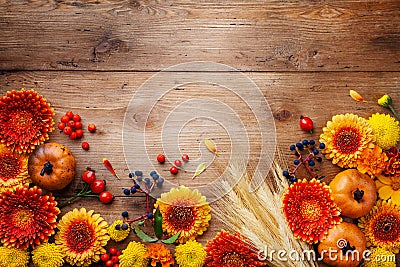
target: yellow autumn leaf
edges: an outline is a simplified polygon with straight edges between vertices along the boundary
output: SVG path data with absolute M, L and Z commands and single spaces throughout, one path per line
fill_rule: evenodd
M 366 102 L 362 96 L 357 92 L 354 90 L 350 90 L 349 93 L 351 97 L 355 100 L 359 102 Z
M 218 152 L 215 145 L 213 141 L 209 139 L 205 139 L 204 142 L 208 150 L 213 153 L 217 156 L 218 156 Z
M 192 178 L 193 179 L 199 175 L 203 172 L 205 171 L 206 167 L 206 163 L 202 163 L 198 165 L 194 174 Z

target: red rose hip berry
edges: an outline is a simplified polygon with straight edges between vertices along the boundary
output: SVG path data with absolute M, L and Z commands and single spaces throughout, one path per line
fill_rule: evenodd
M 98 194 L 104 191 L 105 189 L 105 184 L 106 184 L 104 180 L 96 180 L 92 182 L 90 186 L 92 192 L 96 194 Z
M 182 164 L 181 160 L 176 160 L 175 159 L 174 164 L 176 167 L 181 167 L 182 165 Z
M 88 142 L 83 142 L 81 146 L 82 146 L 82 149 L 87 150 L 89 150 L 90 146 Z
M 72 119 L 74 114 L 73 113 L 72 111 L 67 111 L 69 112 L 66 112 L 65 116 L 66 116 L 70 119 Z
M 58 122 L 58 129 L 62 131 L 62 129 L 63 131 L 65 127 L 65 123 L 60 122 L 59 124 Z
M 113 201 L 114 197 L 111 193 L 107 191 L 102 191 L 104 192 L 101 192 L 99 196 L 100 202 L 101 202 L 105 204 L 109 203 Z
M 172 166 L 170 169 L 170 173 L 174 175 L 176 175 L 179 171 L 179 170 L 176 166 Z
M 66 135 L 70 135 L 72 132 L 72 128 L 68 126 L 66 126 L 63 130 L 64 134 Z
M 82 175 L 82 180 L 87 183 L 90 184 L 92 184 L 96 179 L 95 171 L 90 169 L 89 167 Z
M 110 259 L 110 255 L 105 253 L 106 254 L 102 254 L 100 257 L 101 261 L 106 262 Z
M 88 131 L 92 133 L 94 133 L 96 130 L 96 125 L 94 124 L 89 124 L 88 127 Z
M 76 114 L 74 114 L 72 118 L 73 121 L 76 122 L 80 122 L 81 120 L 81 119 L 80 115 Z
M 63 123 L 68 123 L 70 119 L 68 116 L 64 115 L 65 116 L 62 116 L 60 121 Z
M 161 163 L 165 163 L 165 155 L 163 154 L 158 154 L 157 159 L 158 162 Z
M 187 162 L 189 161 L 189 156 L 187 154 L 183 154 L 182 157 L 182 161 Z
M 311 118 L 302 116 L 300 118 L 299 125 L 300 123 L 300 128 L 304 131 L 306 131 L 312 133 L 313 127 L 313 120 L 312 122 Z

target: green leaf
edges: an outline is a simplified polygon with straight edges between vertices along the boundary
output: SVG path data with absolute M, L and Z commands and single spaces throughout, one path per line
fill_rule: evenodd
M 192 179 L 193 179 L 199 175 L 206 170 L 207 163 L 206 165 L 206 163 L 202 163 L 198 165 L 196 170 L 193 176 L 192 175 Z
M 163 240 L 161 240 L 162 243 L 169 244 L 173 244 L 179 237 L 181 233 L 181 231 L 179 231 L 179 232 L 167 239 Z
M 157 208 L 156 212 L 154 214 L 154 222 L 153 226 L 154 228 L 154 232 L 157 238 L 162 238 L 163 234 L 162 224 L 163 220 L 162 214 L 161 213 L 159 209 Z
M 146 242 L 153 243 L 159 240 L 157 239 L 155 239 L 149 236 L 140 229 L 139 228 L 135 226 L 134 228 L 135 232 L 139 238 Z

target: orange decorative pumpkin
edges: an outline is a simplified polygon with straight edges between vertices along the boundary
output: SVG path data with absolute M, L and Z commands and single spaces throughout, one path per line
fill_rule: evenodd
M 351 218 L 358 218 L 367 214 L 375 204 L 377 196 L 377 191 L 375 183 L 368 175 L 362 173 L 355 169 L 348 169 L 337 174 L 329 185 L 331 189 L 331 195 L 334 199 L 334 201 L 341 210 L 341 215 Z
M 35 150 L 29 157 L 28 166 L 28 171 L 33 182 L 40 187 L 49 191 L 56 190 L 60 190 L 64 188 L 74 180 L 75 172 L 76 162 L 69 148 L 61 144 L 49 142 L 39 146 Z
M 356 267 L 362 260 L 364 256 L 369 256 L 364 254 L 366 247 L 366 238 L 363 232 L 359 229 L 357 225 L 347 222 L 343 222 L 328 230 L 328 234 L 326 238 L 318 244 L 318 251 L 323 261 L 331 266 L 348 267 Z

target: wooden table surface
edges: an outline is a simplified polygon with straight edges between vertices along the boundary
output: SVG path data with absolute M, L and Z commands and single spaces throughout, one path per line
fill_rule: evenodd
M 74 182 L 65 190 L 56 194 L 60 201 L 73 195 L 82 185 L 79 177 L 88 166 L 96 170 L 99 177 L 107 180 L 107 187 L 116 197 L 111 205 L 105 205 L 93 198 L 85 198 L 61 210 L 63 214 L 75 207 L 85 207 L 100 213 L 109 223 L 121 218 L 120 213 L 126 209 L 132 216 L 142 214 L 145 205 L 143 196 L 125 197 L 121 190 L 132 185 L 128 173 L 147 161 L 152 162 L 142 170 L 149 172 L 155 168 L 166 180 L 190 186 L 206 185 L 218 178 L 219 172 L 229 164 L 233 136 L 224 127 L 232 124 L 230 120 L 216 121 L 203 115 L 182 124 L 182 112 L 176 112 L 176 108 L 196 97 L 213 99 L 219 103 L 221 108 L 230 107 L 248 131 L 250 172 L 264 145 L 257 119 L 253 113 L 257 106 L 248 105 L 236 92 L 215 84 L 187 83 L 167 92 L 154 102 L 143 100 L 141 106 L 129 108 L 130 102 L 146 81 L 165 69 L 181 63 L 204 61 L 227 65 L 238 70 L 259 88 L 273 115 L 273 122 L 261 118 L 261 123 L 269 123 L 276 128 L 277 148 L 283 152 L 289 165 L 293 159 L 288 150 L 289 145 L 305 138 L 313 138 L 317 140 L 323 126 L 334 115 L 340 113 L 355 113 L 367 117 L 374 112 L 388 112 L 377 105 L 376 100 L 386 92 L 392 96 L 395 108 L 400 109 L 400 4 L 399 0 L 371 1 L 328 0 L 324 1 L 271 1 L 267 0 L 219 1 L 169 1 L 125 0 L 111 1 L 95 0 L 81 1 L 59 0 L 16 1 L 0 0 L 0 94 L 12 89 L 33 88 L 45 96 L 55 109 L 57 122 L 69 109 L 80 114 L 84 124 L 95 123 L 99 130 L 94 134 L 86 133 L 80 141 L 70 140 L 55 129 L 49 140 L 66 144 L 77 158 L 77 174 Z M 177 134 L 171 140 L 177 143 L 175 153 L 188 153 L 192 158 L 201 157 L 201 140 L 212 137 L 221 150 L 218 167 L 212 163 L 204 174 L 193 180 L 184 172 L 173 178 L 168 171 L 169 165 L 158 165 L 155 158 L 167 145 L 162 138 L 164 127 Z M 133 115 L 136 123 L 146 130 L 145 150 L 133 152 L 143 157 L 143 162 L 127 162 L 124 152 L 124 121 Z M 195 74 L 229 76 L 229 71 L 188 69 L 174 74 L 190 77 Z M 315 121 L 315 131 L 311 136 L 298 128 L 299 115 L 307 115 Z M 209 229 L 199 240 L 205 245 L 225 225 L 214 218 Z M 327 160 L 314 169 L 330 179 L 339 171 Z M 110 160 L 121 177 L 118 181 L 103 167 L 101 160 L 104 156 Z M 365 97 L 366 103 L 356 102 L 349 97 L 349 89 L 355 89 Z M 196 105 L 185 106 L 187 112 L 196 116 L 200 111 Z M 87 141 L 92 145 L 88 152 L 80 148 L 81 141 Z M 158 89 L 145 87 L 144 95 L 150 96 Z M 147 114 L 140 111 L 152 105 L 151 113 Z M 128 241 L 120 244 L 109 243 L 123 249 Z M 176 123 L 178 130 L 164 123 Z M 207 110 L 211 116 L 221 111 Z M 135 239 L 132 233 L 129 240 Z M 176 159 L 170 155 L 169 160 Z

